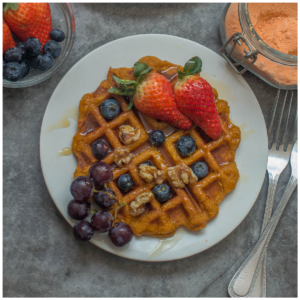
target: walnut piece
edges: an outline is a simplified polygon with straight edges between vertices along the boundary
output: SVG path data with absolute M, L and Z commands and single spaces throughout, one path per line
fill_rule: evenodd
M 139 168 L 139 174 L 145 181 L 149 183 L 154 182 L 157 184 L 162 184 L 163 182 L 163 173 L 162 171 L 157 169 L 155 166 L 151 166 L 144 164 L 140 164 L 138 168 Z
M 136 129 L 129 125 L 123 125 L 119 127 L 119 137 L 122 142 L 127 145 L 132 143 L 138 140 L 141 132 L 139 128 Z
M 192 169 L 185 165 L 185 164 L 182 163 L 174 167 L 169 167 L 167 170 L 168 175 L 170 178 L 174 186 L 178 188 L 184 188 L 186 183 L 187 184 L 191 184 L 196 183 L 198 179 L 197 177 L 192 170 Z
M 129 150 L 127 147 L 116 147 L 114 151 L 114 161 L 118 167 L 122 167 L 124 164 L 128 164 L 131 160 L 133 156 L 133 155 Z
M 155 198 L 152 192 L 145 192 L 136 197 L 136 199 L 131 202 L 130 205 L 131 211 L 130 209 L 130 214 L 133 216 L 138 216 L 145 212 L 146 208 L 145 204 L 151 201 Z

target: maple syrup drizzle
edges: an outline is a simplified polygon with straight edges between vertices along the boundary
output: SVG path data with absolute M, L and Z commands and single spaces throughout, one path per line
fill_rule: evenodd
M 70 147 L 66 147 L 66 148 L 61 149 L 63 150 L 58 151 L 57 155 L 57 159 L 61 157 L 62 156 L 68 156 L 72 154 L 73 152 L 71 148 Z
M 185 232 L 183 229 L 184 228 L 179 228 L 174 235 L 174 236 L 166 238 L 160 238 L 158 243 L 157 245 L 152 251 L 149 255 L 148 257 L 155 257 L 160 255 L 168 251 L 174 247 L 182 238 L 183 237 Z
M 70 123 L 69 118 L 74 120 L 77 121 L 78 121 L 79 113 L 78 115 L 78 110 L 75 106 L 71 106 L 67 111 L 60 119 L 60 120 L 55 123 L 52 124 L 47 127 L 46 132 L 49 133 L 55 129 L 59 129 L 66 128 L 70 126 Z

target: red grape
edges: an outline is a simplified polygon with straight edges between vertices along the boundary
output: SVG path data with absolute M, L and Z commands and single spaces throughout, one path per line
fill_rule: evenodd
M 90 213 L 90 203 L 87 201 L 82 201 L 73 199 L 73 200 L 70 201 L 67 208 L 69 216 L 74 219 L 78 220 L 82 220 L 86 218 Z
M 97 193 L 95 193 L 94 198 L 94 202 L 98 205 L 103 209 L 107 209 L 111 207 L 115 204 L 116 200 L 113 198 L 116 197 L 115 193 L 109 188 L 103 188 Z
M 73 232 L 74 236 L 77 240 L 86 241 L 90 240 L 92 237 L 94 232 L 89 222 L 85 220 L 77 222 L 73 228 Z
M 130 226 L 122 222 L 118 222 L 120 223 L 116 223 L 114 227 L 109 231 L 109 237 L 114 245 L 118 247 L 121 247 L 131 242 L 131 241 L 133 237 L 133 232 Z
M 105 184 L 107 184 L 112 180 L 113 176 L 112 170 L 110 166 L 106 163 L 101 161 L 98 161 L 93 164 L 92 165 L 89 170 L 89 174 L 96 186 L 102 186 Z
M 113 222 L 113 218 L 111 214 L 108 212 L 99 211 L 93 215 L 91 219 L 91 225 L 93 229 L 94 230 L 99 232 L 102 233 L 109 231 L 112 227 Z
M 93 182 L 89 177 L 85 176 L 78 176 L 72 181 L 70 189 L 71 193 L 76 200 L 86 200 L 91 197 L 93 196 L 94 190 L 94 186 Z

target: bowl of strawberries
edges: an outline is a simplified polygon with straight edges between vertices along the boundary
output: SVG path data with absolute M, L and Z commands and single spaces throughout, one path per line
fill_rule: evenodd
M 22 88 L 32 86 L 45 81 L 58 71 L 67 58 L 72 48 L 75 37 L 75 21 L 73 11 L 71 5 L 66 3 L 3 3 L 3 86 L 9 88 Z

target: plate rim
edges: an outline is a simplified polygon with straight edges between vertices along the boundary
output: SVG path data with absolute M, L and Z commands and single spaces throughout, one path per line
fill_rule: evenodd
M 122 40 L 130 39 L 135 38 L 147 36 L 158 37 L 170 37 L 175 38 L 179 40 L 186 41 L 205 48 L 209 51 L 217 55 L 223 60 L 225 61 L 223 57 L 211 49 L 201 44 L 186 38 L 181 37 L 173 35 L 165 34 L 138 34 L 136 35 L 132 35 L 117 39 L 96 48 L 88 53 L 84 56 L 71 67 L 64 75 L 58 83 L 52 93 L 50 97 L 46 108 L 44 113 L 43 118 L 41 125 L 40 136 L 40 152 L 39 150 L 40 158 L 40 163 L 45 184 L 50 195 L 56 207 L 67 223 L 72 226 L 72 224 L 66 219 L 64 215 L 56 203 L 48 186 L 44 173 L 44 169 L 42 161 L 42 151 L 41 142 L 43 133 L 43 129 L 45 120 L 45 116 L 48 108 L 50 104 L 50 101 L 57 88 L 65 77 L 77 67 L 77 65 L 87 58 L 91 54 L 97 51 L 101 48 L 105 48 L 109 46 Z M 155 262 L 163 262 L 179 260 L 193 256 L 208 250 L 223 240 L 237 228 L 244 220 L 248 215 L 256 202 L 262 188 L 264 181 L 267 168 L 268 148 L 266 147 L 264 155 L 264 161 L 265 159 L 263 176 L 256 195 L 254 200 L 249 210 L 246 214 L 236 226 L 229 232 L 223 237 L 206 248 L 200 251 L 190 254 L 179 257 L 167 259 L 150 259 L 152 260 L 138 258 L 128 257 L 126 255 L 122 255 L 122 252 L 116 252 L 113 248 L 105 249 L 101 248 L 93 239 L 88 242 L 90 242 L 102 250 L 118 256 L 124 258 L 136 261 Z M 242 79 L 246 84 L 251 91 L 257 103 L 265 124 L 264 128 L 264 132 L 267 139 L 266 122 L 259 103 L 252 89 L 246 80 L 242 76 Z M 182 225 L 176 229 L 182 228 Z

